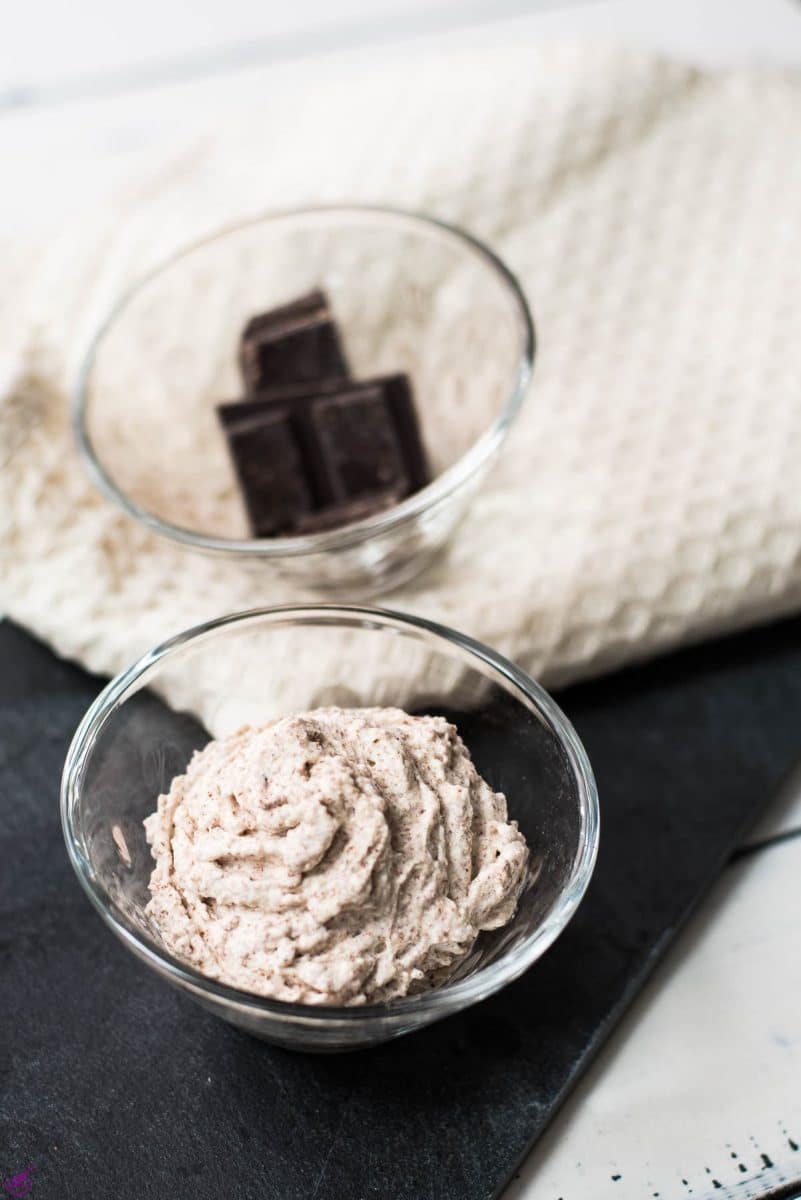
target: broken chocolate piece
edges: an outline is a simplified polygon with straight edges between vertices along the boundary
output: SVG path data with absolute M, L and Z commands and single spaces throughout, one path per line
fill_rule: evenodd
M 409 483 L 409 493 L 416 492 L 427 485 L 430 478 L 429 469 L 411 386 L 408 376 L 400 374 L 386 377 L 383 382 L 386 399 L 390 409 Z
M 363 382 L 327 381 L 312 386 L 298 384 L 267 390 L 248 399 L 218 406 L 219 419 L 227 431 L 242 421 L 287 408 L 303 430 L 301 434 L 316 482 L 314 490 L 321 506 L 370 491 L 397 491 L 400 499 L 428 483 L 428 468 L 408 378 L 404 375 L 390 375 Z
M 410 485 L 402 455 L 400 442 L 384 388 L 380 385 L 360 385 L 347 391 L 315 399 L 311 408 L 311 418 L 321 460 L 327 475 L 334 499 L 338 501 L 391 489 L 402 495 L 408 494 Z
M 253 534 L 258 537 L 274 536 L 292 528 L 301 517 L 312 512 L 314 503 L 307 480 L 300 445 L 286 414 L 278 410 L 249 422 L 244 421 L 228 431 L 229 445 L 241 488 Z
M 398 502 L 427 483 L 427 467 L 408 379 L 401 374 L 358 383 L 328 381 L 314 385 L 288 385 L 268 390 L 248 399 L 218 406 L 218 416 L 227 434 L 255 536 L 319 531 L 359 520 Z M 285 463 L 258 471 L 258 455 L 264 453 L 285 455 Z M 294 494 L 285 475 L 290 469 L 302 476 L 302 487 Z M 260 436 L 262 423 L 270 432 Z
M 302 298 L 251 318 L 242 333 L 239 356 L 240 366 L 246 390 L 251 393 L 286 383 L 308 383 L 322 379 L 347 378 L 349 373 L 337 330 L 324 293 L 316 290 Z
M 248 395 L 243 400 L 218 406 L 218 416 L 226 434 L 255 536 L 328 530 L 361 519 L 397 503 L 427 483 L 428 471 L 409 382 L 405 375 L 386 376 L 361 383 L 349 382 L 348 368 L 325 294 L 319 288 L 297 300 L 251 318 L 243 332 L 240 345 L 240 364 Z

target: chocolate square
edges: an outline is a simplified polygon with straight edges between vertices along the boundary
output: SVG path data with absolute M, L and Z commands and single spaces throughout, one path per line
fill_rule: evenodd
M 279 409 L 250 421 L 244 421 L 228 431 L 229 445 L 254 537 L 266 537 L 278 535 L 293 527 L 300 517 L 313 511 L 315 504 L 308 482 L 300 445 L 287 413 Z
M 329 378 L 347 378 L 349 373 L 336 326 L 332 318 L 327 299 L 322 291 L 316 290 L 302 298 L 251 318 L 242 333 L 239 355 L 240 366 L 246 390 L 251 393 L 286 383 L 306 383 Z
M 357 385 L 333 395 L 317 397 L 311 402 L 310 419 L 314 435 L 333 499 L 340 501 L 390 490 L 400 495 L 408 494 L 410 486 L 403 459 L 401 445 L 384 389 L 380 383 Z

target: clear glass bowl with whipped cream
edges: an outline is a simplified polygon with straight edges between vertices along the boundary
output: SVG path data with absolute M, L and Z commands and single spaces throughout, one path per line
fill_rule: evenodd
M 367 1046 L 407 1033 L 480 1001 L 510 983 L 535 962 L 564 928 L 585 893 L 596 857 L 599 827 L 598 799 L 588 758 L 564 714 L 535 681 L 498 654 L 465 636 L 415 617 L 369 608 L 317 605 L 269 609 L 225 617 L 188 631 L 150 652 L 109 684 L 83 719 L 68 754 L 62 784 L 62 820 L 69 857 L 90 900 L 123 943 L 155 972 L 227 1021 L 278 1045 L 303 1050 L 342 1050 Z M 427 959 L 440 969 L 398 978 L 383 966 L 380 980 L 348 961 L 314 959 L 301 989 L 263 995 L 257 970 L 228 977 L 169 931 L 169 908 L 152 884 L 160 821 L 194 757 L 199 792 L 185 827 L 214 867 L 212 882 L 200 881 L 204 905 L 241 900 L 258 918 L 259 878 L 246 842 L 272 853 L 270 838 L 291 836 L 281 847 L 283 867 L 313 856 L 333 847 L 347 868 L 328 875 L 349 892 L 353 914 L 347 946 L 361 945 L 359 924 L 386 884 L 367 863 L 366 885 L 351 883 L 385 831 L 365 833 L 381 804 L 360 786 L 350 807 L 355 820 L 328 827 L 327 800 L 296 812 L 283 829 L 258 832 L 238 825 L 233 839 L 222 845 L 220 821 L 207 831 L 200 820 L 206 784 L 198 763 L 214 778 L 246 730 L 267 731 L 248 741 L 262 755 L 237 765 L 238 779 L 259 790 L 271 777 L 283 801 L 292 772 L 333 771 L 331 792 L 349 794 L 340 759 L 319 763 L 309 749 L 309 727 L 292 715 L 320 710 L 353 717 L 342 737 L 373 739 L 380 787 L 402 796 L 405 778 L 419 771 L 430 783 L 435 758 L 445 765 L 443 789 L 463 793 L 480 817 L 482 848 L 450 838 L 449 829 L 435 831 L 450 858 L 447 873 L 467 871 L 466 899 L 482 930 L 457 952 Z M 394 755 L 402 718 L 393 709 L 410 715 L 412 768 Z M 436 941 L 436 926 L 418 903 L 407 908 L 420 934 Z M 324 931 L 332 896 L 317 888 L 315 916 Z M 243 946 L 250 935 L 245 907 L 234 920 Z M 287 744 L 273 738 L 267 758 L 264 748 L 275 730 L 286 732 Z M 463 929 L 450 925 L 443 940 L 465 937 Z M 222 940 L 233 954 L 238 943 L 226 930 Z M 400 851 L 396 807 L 391 832 Z M 343 997 L 343 1003 L 324 1002 L 329 994 Z M 253 966 L 252 946 L 241 960 Z M 255 889 L 242 896 L 242 880 Z M 365 937 L 375 929 L 365 918 Z M 408 812 L 421 797 L 412 794 Z
M 464 232 L 428 217 L 386 209 L 342 206 L 268 215 L 233 226 L 185 249 L 141 279 L 115 305 L 97 333 L 82 365 L 74 400 L 74 429 L 85 463 L 98 486 L 131 516 L 180 545 L 277 572 L 295 585 L 346 597 L 379 592 L 413 577 L 434 557 L 456 526 L 516 420 L 528 388 L 534 361 L 534 330 L 527 302 L 513 274 L 490 249 Z M 216 408 L 243 396 L 236 355 L 240 337 L 249 318 L 320 288 L 330 303 L 354 378 L 360 381 L 401 372 L 410 380 L 430 477 L 427 485 L 381 511 L 320 532 L 254 538 Z

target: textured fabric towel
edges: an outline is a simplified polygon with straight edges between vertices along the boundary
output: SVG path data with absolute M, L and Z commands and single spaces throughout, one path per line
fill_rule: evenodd
M 71 445 L 68 386 L 93 327 L 123 286 L 178 245 L 229 220 L 292 203 L 353 199 L 418 208 L 458 222 L 494 245 L 522 279 L 537 320 L 540 350 L 531 396 L 506 452 L 441 561 L 414 583 L 381 598 L 381 603 L 443 620 L 499 647 L 551 684 L 605 669 L 685 641 L 792 610 L 801 602 L 801 338 L 801 80 L 791 75 L 742 72 L 713 75 L 642 55 L 588 47 L 529 47 L 412 61 L 402 54 L 338 75 L 329 69 L 325 88 L 310 89 L 284 70 L 259 110 L 193 144 L 166 147 L 130 185 L 41 244 L 27 246 L 5 238 L 0 296 L 0 572 L 3 608 L 66 655 L 108 674 L 174 631 L 221 612 L 299 598 L 280 580 L 182 550 L 139 527 L 96 493 Z

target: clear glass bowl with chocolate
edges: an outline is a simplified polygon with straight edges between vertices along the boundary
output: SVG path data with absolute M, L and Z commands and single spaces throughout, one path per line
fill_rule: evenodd
M 534 366 L 534 335 L 529 309 L 517 281 L 493 252 L 465 233 L 424 216 L 376 208 L 332 207 L 265 216 L 223 231 L 174 255 L 121 298 L 97 334 L 84 361 L 75 395 L 74 424 L 79 445 L 95 481 L 117 504 L 158 533 L 190 548 L 268 565 L 298 585 L 342 594 L 376 592 L 414 576 L 446 541 L 515 422 Z
M 565 715 L 535 681 L 492 650 L 452 630 L 409 616 L 373 608 L 320 605 L 269 609 L 225 617 L 181 634 L 149 653 L 109 684 L 83 719 L 67 756 L 62 785 L 62 821 L 70 860 L 92 904 L 125 945 L 157 974 L 222 1018 L 262 1038 L 298 1050 L 344 1050 L 378 1043 L 415 1030 L 486 998 L 521 976 L 547 949 L 567 924 L 586 890 L 595 862 L 599 834 L 598 794 L 585 752 Z M 505 794 L 509 818 L 516 821 L 530 851 L 522 893 L 510 922 L 479 935 L 468 955 L 435 987 L 381 1003 L 326 1004 L 288 1002 L 234 987 L 200 972 L 169 949 L 147 910 L 153 859 L 143 823 L 186 766 L 193 752 L 246 727 L 323 706 L 398 708 L 417 716 L 444 717 L 457 728 L 478 772 L 493 790 Z

